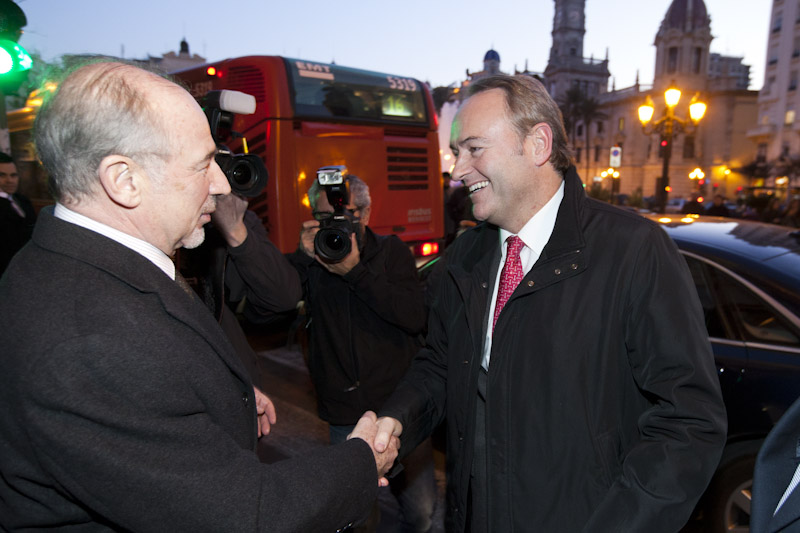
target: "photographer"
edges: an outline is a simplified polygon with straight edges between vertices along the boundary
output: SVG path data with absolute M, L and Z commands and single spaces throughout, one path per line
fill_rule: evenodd
M 266 323 L 284 313 L 294 310 L 301 296 L 300 282 L 296 272 L 268 237 L 263 225 L 254 212 L 247 210 L 248 200 L 232 193 L 220 197 L 206 233 L 206 242 L 196 249 L 180 251 L 178 265 L 181 273 L 203 302 L 211 311 L 232 344 L 256 386 L 256 397 L 260 414 L 264 412 L 267 416 L 259 417 L 259 434 L 268 434 L 276 419 L 274 407 L 270 399 L 260 391 L 262 378 L 255 355 L 232 309 L 244 299 L 243 315 L 252 323 Z
M 379 409 L 404 374 L 419 346 L 418 339 L 425 325 L 423 289 L 418 280 L 413 257 L 408 248 L 398 237 L 377 235 L 367 226 L 372 211 L 368 186 L 356 176 L 349 176 L 349 198 L 344 200 L 345 212 L 351 228 L 349 253 L 339 261 L 324 260 L 315 250 L 314 241 L 321 224 L 327 228 L 334 214 L 329 195 L 330 190 L 315 180 L 308 193 L 315 219 L 303 223 L 298 250 L 288 257 L 300 274 L 308 315 L 309 349 L 309 369 L 317 394 L 319 416 L 330 424 L 331 444 L 344 441 L 363 411 Z M 435 496 L 432 450 L 429 440 L 422 444 L 403 461 L 404 471 L 391 480 L 390 488 L 398 500 L 405 530 L 426 531 L 430 529 Z M 379 520 L 375 511 L 365 529 L 375 529 Z

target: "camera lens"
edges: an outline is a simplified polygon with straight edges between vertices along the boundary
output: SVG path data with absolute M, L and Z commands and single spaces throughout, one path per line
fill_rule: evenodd
M 332 232 L 327 234 L 325 240 L 325 246 L 329 249 L 333 251 L 341 251 L 345 246 L 345 240 L 343 235 L 337 232 Z
M 248 188 L 252 186 L 253 172 L 251 167 L 248 161 L 239 161 L 231 171 L 231 179 L 238 186 Z
M 240 154 L 218 153 L 216 156 L 216 161 L 227 177 L 232 192 L 245 197 L 257 197 L 265 187 L 268 179 L 268 174 L 262 160 L 257 156 L 253 154 Z
M 350 237 L 350 232 L 342 228 L 333 227 L 335 228 L 324 228 L 319 230 L 315 238 L 314 244 L 316 253 L 322 258 L 327 261 L 336 262 L 343 260 L 350 252 L 352 247 Z

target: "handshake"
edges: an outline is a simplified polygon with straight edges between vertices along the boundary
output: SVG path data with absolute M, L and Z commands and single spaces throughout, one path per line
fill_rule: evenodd
M 388 417 L 377 418 L 376 413 L 367 410 L 362 416 L 352 432 L 347 439 L 360 438 L 369 444 L 375 459 L 379 478 L 378 482 L 379 486 L 388 486 L 388 481 L 385 475 L 391 468 L 398 454 L 400 443 L 399 437 L 402 431 L 402 425 L 398 420 Z

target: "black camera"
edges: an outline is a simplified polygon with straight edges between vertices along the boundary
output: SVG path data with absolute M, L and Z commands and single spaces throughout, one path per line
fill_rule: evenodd
M 346 176 L 347 170 L 345 166 L 327 166 L 320 168 L 317 172 L 317 180 L 321 188 L 325 192 L 328 203 L 333 207 L 333 212 L 328 214 L 316 214 L 320 224 L 314 241 L 315 253 L 328 262 L 335 263 L 344 259 L 352 251 L 351 234 L 355 234 L 358 242 L 360 242 L 359 221 L 348 209 L 349 199 L 349 184 Z
M 251 114 L 255 113 L 256 103 L 255 98 L 251 95 L 237 91 L 226 90 L 208 91 L 204 98 L 203 107 L 208 119 L 212 135 L 218 150 L 215 160 L 225 174 L 229 182 L 232 192 L 244 197 L 254 197 L 260 194 L 267 184 L 268 172 L 263 162 L 259 156 L 252 154 L 235 154 L 226 146 L 219 141 L 229 137 L 243 137 L 239 133 L 232 130 L 234 114 Z M 247 151 L 245 139 L 245 152 Z

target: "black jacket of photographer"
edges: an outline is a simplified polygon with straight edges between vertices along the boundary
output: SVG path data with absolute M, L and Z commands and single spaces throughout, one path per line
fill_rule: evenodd
M 207 227 L 206 240 L 202 246 L 192 250 L 182 249 L 180 253 L 180 271 L 216 318 L 245 365 L 255 385 L 261 387 L 261 378 L 257 363 L 257 358 L 231 308 L 244 299 L 243 316 L 252 323 L 266 323 L 279 318 L 285 313 L 294 311 L 301 295 L 301 288 L 297 274 L 278 249 L 268 238 L 265 228 L 255 213 L 246 210 L 244 217 L 247 234 L 245 241 L 238 247 L 229 247 L 220 233 L 212 224 Z
M 409 249 L 398 237 L 377 235 L 366 226 L 360 253 L 360 262 L 344 276 L 332 274 L 300 248 L 288 257 L 299 272 L 308 312 L 309 352 L 309 369 L 317 392 L 319 416 L 333 425 L 353 425 L 367 409 L 376 410 L 381 406 L 403 376 L 419 347 L 426 320 L 423 288 L 418 280 L 414 259 Z

